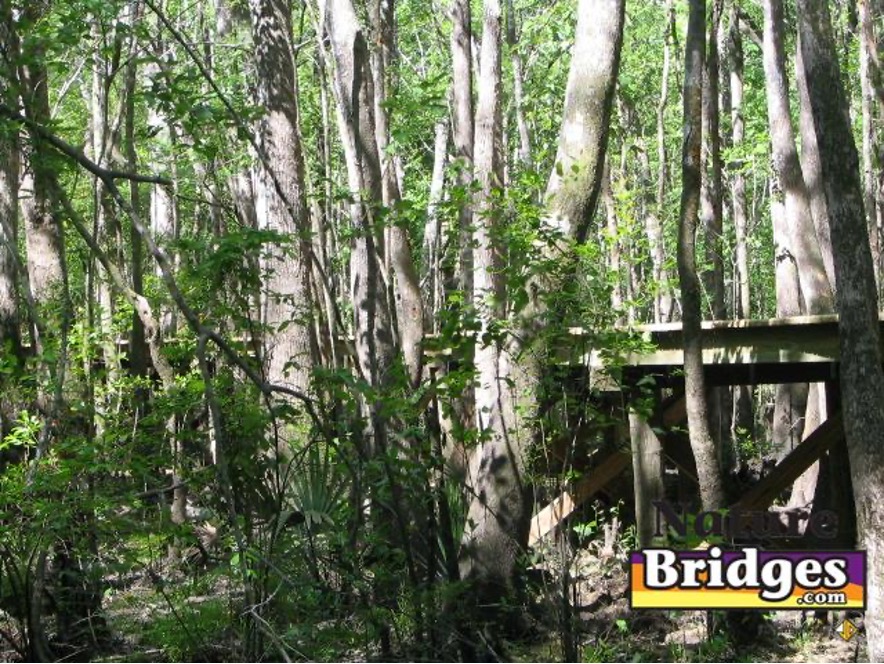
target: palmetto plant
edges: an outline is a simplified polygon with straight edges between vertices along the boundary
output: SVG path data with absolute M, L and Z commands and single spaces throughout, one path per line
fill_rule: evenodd
M 332 457 L 332 449 L 315 444 L 309 447 L 304 455 L 300 469 L 294 473 L 290 481 L 291 503 L 293 510 L 302 514 L 307 528 L 312 530 L 324 525 L 333 525 L 344 504 L 346 485 Z

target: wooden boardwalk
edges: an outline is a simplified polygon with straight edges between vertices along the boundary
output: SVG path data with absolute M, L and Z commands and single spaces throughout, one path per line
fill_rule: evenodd
M 656 406 L 648 417 L 630 413 L 630 455 L 621 450 L 610 452 L 572 487 L 537 513 L 532 523 L 530 544 L 536 544 L 586 501 L 632 465 L 637 505 L 661 498 L 663 469 L 667 463 L 689 478 L 694 469 L 689 446 L 674 444 L 672 436 L 659 437 L 657 432 L 684 425 L 683 362 L 681 323 L 635 326 L 632 330 L 646 342 L 647 350 L 628 352 L 613 362 L 592 346 L 594 335 L 577 327 L 570 330 L 573 340 L 557 357 L 561 363 L 587 366 L 593 385 L 607 392 L 621 392 L 626 403 L 634 397 L 637 386 L 655 396 Z M 711 321 L 703 323 L 703 356 L 707 385 L 718 386 L 818 382 L 825 383 L 831 405 L 838 403 L 839 343 L 837 315 L 824 315 L 761 320 Z M 833 407 L 827 420 L 740 499 L 740 506 L 765 509 L 812 464 L 836 448 L 843 454 L 843 428 L 837 407 Z M 647 517 L 639 514 L 638 535 L 648 531 Z M 674 391 L 674 395 L 664 400 L 664 391 Z M 878 323 L 884 325 L 884 315 Z

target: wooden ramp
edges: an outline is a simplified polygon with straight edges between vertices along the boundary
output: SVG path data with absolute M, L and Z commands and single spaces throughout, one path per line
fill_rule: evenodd
M 630 463 L 630 455 L 621 451 L 616 451 L 609 455 L 595 468 L 579 480 L 570 491 L 566 491 L 538 513 L 532 520 L 529 535 L 529 546 L 533 546 L 543 538 L 554 530 L 559 523 L 573 513 L 575 509 L 604 487 L 624 471 Z

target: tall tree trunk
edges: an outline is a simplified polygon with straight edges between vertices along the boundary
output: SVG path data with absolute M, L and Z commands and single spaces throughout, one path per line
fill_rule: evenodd
M 395 50 L 393 0 L 373 0 L 371 14 L 379 45 L 372 57 L 373 66 L 375 133 L 380 161 L 383 204 L 386 208 L 388 235 L 387 247 L 395 280 L 392 296 L 396 305 L 396 318 L 400 344 L 412 386 L 417 388 L 421 378 L 423 359 L 424 315 L 420 284 L 405 226 L 396 217 L 396 208 L 401 199 L 401 184 L 397 178 L 394 161 L 389 154 L 389 119 L 387 109 L 387 92 L 391 75 L 391 64 Z
M 548 182 L 543 222 L 548 238 L 541 251 L 550 268 L 533 275 L 526 287 L 529 297 L 527 305 L 515 315 L 515 333 L 505 339 L 500 353 L 497 379 L 491 387 L 499 393 L 496 417 L 503 425 L 482 442 L 473 462 L 474 492 L 468 515 L 476 523 L 465 536 L 460 565 L 495 599 L 509 586 L 518 552 L 526 545 L 531 506 L 525 482 L 526 455 L 536 433 L 534 426 L 539 413 L 541 379 L 546 368 L 543 330 L 554 330 L 558 316 L 551 298 L 557 296 L 573 276 L 574 260 L 570 242 L 583 242 L 598 202 L 623 33 L 624 7 L 623 0 L 581 0 L 567 85 L 556 164 Z
M 471 7 L 469 0 L 453 0 L 451 7 L 452 30 L 451 35 L 452 67 L 452 93 L 453 99 L 452 126 L 454 151 L 457 167 L 456 185 L 459 190 L 458 261 L 457 276 L 458 286 L 463 293 L 464 302 L 472 302 L 473 259 L 472 254 L 472 209 L 468 197 L 473 177 L 474 123 L 473 108 Z
M 48 162 L 46 145 L 39 138 L 35 138 L 33 147 L 22 176 L 20 192 L 22 214 L 25 229 L 29 283 L 36 303 L 42 305 L 57 297 L 64 281 L 63 244 L 60 221 L 52 203 L 50 192 L 51 167 Z M 30 119 L 43 125 L 47 124 L 50 118 L 48 83 L 42 46 L 38 42 L 20 68 L 21 94 L 25 115 Z M 42 10 L 40 3 L 27 3 L 26 14 L 30 21 L 38 21 Z
M 299 132 L 298 88 L 295 70 L 290 0 L 250 0 L 255 63 L 258 83 L 258 99 L 266 112 L 259 125 L 259 141 L 266 165 L 273 169 L 273 173 L 261 172 L 258 181 L 259 220 L 264 221 L 264 227 L 294 241 L 294 251 L 275 246 L 267 247 L 263 267 L 269 274 L 265 282 L 264 322 L 269 327 L 264 339 L 268 380 L 306 392 L 310 390 L 311 374 L 318 350 L 313 323 L 313 304 L 310 285 L 310 240 L 311 228 L 305 194 L 303 157 Z
M 532 168 L 532 153 L 530 133 L 524 107 L 524 95 L 523 86 L 524 76 L 522 59 L 517 31 L 516 18 L 516 12 L 513 0 L 506 0 L 506 42 L 510 51 L 513 81 L 513 97 L 514 109 L 519 139 L 517 157 L 517 163 L 526 168 Z
M 712 0 L 712 11 L 707 40 L 707 56 L 703 82 L 703 123 L 702 176 L 700 218 L 705 237 L 705 261 L 708 267 L 703 275 L 703 285 L 710 302 L 712 318 L 720 320 L 726 319 L 723 250 L 723 197 L 719 100 L 720 78 L 720 65 L 718 35 L 718 28 L 721 20 L 722 0 Z
M 668 102 L 671 61 L 671 52 L 675 34 L 675 11 L 671 0 L 666 0 L 667 23 L 664 29 L 664 47 L 660 94 L 656 111 L 656 130 L 658 167 L 655 211 L 646 217 L 646 231 L 649 241 L 655 286 L 654 309 L 654 321 L 660 323 L 670 321 L 673 315 L 674 300 L 671 293 L 668 270 L 666 266 L 666 252 L 663 228 L 666 217 L 666 194 L 668 178 L 668 164 L 666 146 L 665 114 Z
M 444 285 L 442 259 L 442 248 L 445 235 L 442 225 L 442 216 L 439 209 L 444 189 L 449 137 L 449 123 L 447 118 L 437 122 L 435 129 L 434 156 L 423 241 L 423 259 L 424 303 L 426 314 L 433 323 L 433 327 L 429 331 L 437 333 L 438 314 L 444 300 Z
M 827 5 L 810 0 L 798 0 L 798 17 L 802 53 L 820 156 L 821 168 L 829 210 L 835 272 L 839 292 L 838 301 L 841 362 L 840 373 L 843 412 L 861 546 L 866 549 L 870 574 L 867 581 L 868 601 L 865 621 L 870 661 L 884 659 L 884 578 L 880 575 L 884 565 L 884 510 L 880 498 L 884 489 L 884 465 L 880 452 L 880 437 L 884 427 L 884 378 L 880 345 L 877 300 L 872 259 L 864 213 L 859 160 L 851 129 L 848 100 L 843 87 Z
M 504 394 L 506 373 L 501 373 L 501 344 L 492 337 L 495 324 L 503 319 L 505 308 L 502 274 L 503 256 L 499 238 L 500 212 L 493 199 L 503 186 L 501 143 L 501 9 L 498 0 L 485 0 L 475 128 L 474 165 L 478 185 L 474 205 L 474 259 L 473 304 L 481 325 L 475 353 L 477 380 L 475 391 L 476 427 L 483 439 L 472 463 L 470 481 L 474 495 L 485 495 L 485 500 L 471 500 L 461 559 L 461 577 L 475 582 L 478 596 L 483 599 L 497 597 L 506 588 L 518 554 L 521 537 L 513 539 L 513 533 L 521 533 L 526 508 L 523 466 L 501 454 L 507 447 L 511 415 L 507 413 Z M 486 479 L 489 475 L 499 486 L 490 492 Z
M 696 266 L 695 241 L 700 200 L 702 128 L 703 78 L 705 54 L 705 0 L 691 0 L 686 45 L 683 103 L 684 137 L 682 151 L 682 189 L 680 209 L 677 261 L 681 291 L 686 406 L 690 441 L 696 463 L 702 503 L 704 510 L 718 509 L 725 504 L 724 485 L 716 447 L 709 427 L 702 353 L 702 315 L 701 286 Z
M 16 410 L 7 381 L 18 373 L 23 357 L 21 342 L 18 297 L 18 198 L 20 150 L 18 128 L 14 126 L 0 126 L 0 348 L 6 357 L 12 360 L 12 374 L 4 372 L 0 379 L 0 437 L 4 437 L 11 429 Z M 5 3 L 0 9 L 0 51 L 9 54 L 16 53 L 18 49 L 11 8 Z M 12 58 L 7 56 L 0 63 L 0 102 L 12 108 L 18 106 L 13 83 L 16 79 L 11 62 Z M 0 451 L 0 466 L 5 456 Z
M 797 263 L 802 294 L 808 314 L 821 314 L 834 312 L 832 288 L 827 278 L 811 210 L 809 198 L 795 144 L 790 115 L 788 88 L 785 70 L 783 0 L 764 0 L 764 30 L 763 55 L 767 97 L 768 115 L 774 167 L 784 192 L 786 224 L 788 230 L 789 250 L 794 256 Z
M 771 179 L 771 211 L 774 239 L 776 314 L 778 318 L 798 316 L 804 313 L 801 301 L 801 294 L 797 263 L 794 256 L 789 250 L 789 237 L 783 193 L 775 174 Z M 797 383 L 785 384 L 781 383 L 776 386 L 772 433 L 772 441 L 778 460 L 782 458 L 801 442 L 807 399 L 808 388 L 806 383 Z
M 801 139 L 800 164 L 808 195 L 813 223 L 827 279 L 834 293 L 837 287 L 832 254 L 832 243 L 828 218 L 828 211 L 822 179 L 819 153 L 816 136 L 813 129 L 813 119 L 807 89 L 807 82 L 802 60 L 799 36 L 796 42 L 796 79 L 799 102 L 799 128 Z
M 11 353 L 12 357 L 21 360 L 21 341 L 19 327 L 18 294 L 18 244 L 17 237 L 20 146 L 17 126 L 0 126 L 0 225 L 0 304 L 0 345 L 5 353 Z M 11 58 L 7 56 L 0 63 L 0 101 L 13 109 L 17 106 L 16 92 L 13 86 L 15 72 L 11 70 Z M 11 7 L 4 4 L 0 9 L 0 48 L 4 53 L 11 54 L 17 51 Z M 7 432 L 6 423 L 7 412 L 4 408 L 0 413 L 3 420 L 2 435 Z
M 751 319 L 751 298 L 749 269 L 747 217 L 744 167 L 746 162 L 740 157 L 727 165 L 733 171 L 730 178 L 732 213 L 735 231 L 734 301 L 734 319 Z M 740 19 L 736 7 L 732 5 L 729 25 L 727 50 L 729 67 L 731 123 L 731 148 L 738 155 L 745 149 L 744 140 L 743 79 L 744 61 Z M 733 424 L 735 432 L 743 431 L 753 435 L 753 415 L 752 390 L 748 385 L 735 386 Z
M 876 117 L 875 78 L 880 75 L 873 11 L 871 0 L 858 0 L 857 4 L 860 34 L 860 75 L 862 102 L 862 164 L 865 208 L 868 224 L 871 249 L 876 278 L 876 283 L 881 283 L 881 268 L 882 250 L 879 226 L 882 213 L 878 185 L 881 151 L 875 124 Z M 875 168 L 876 156 L 879 162 L 879 169 Z

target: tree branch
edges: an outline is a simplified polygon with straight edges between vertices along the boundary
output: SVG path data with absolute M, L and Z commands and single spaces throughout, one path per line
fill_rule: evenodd
M 158 176 L 140 174 L 104 168 L 87 157 L 82 151 L 58 137 L 41 124 L 22 115 L 5 104 L 0 103 L 0 115 L 19 123 L 25 127 L 36 136 L 50 145 L 58 151 L 81 165 L 104 181 L 114 181 L 118 179 L 126 179 L 134 182 L 149 183 L 167 186 L 173 186 L 171 180 Z

